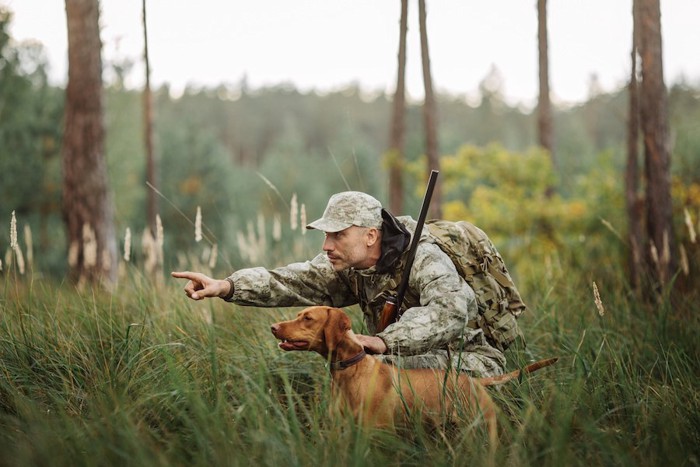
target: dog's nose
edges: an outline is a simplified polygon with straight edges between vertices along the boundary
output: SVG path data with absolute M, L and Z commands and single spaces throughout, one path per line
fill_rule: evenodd
M 271 325 L 271 331 L 274 336 L 277 336 L 278 330 L 279 332 L 279 327 L 280 327 L 278 323 L 275 323 Z

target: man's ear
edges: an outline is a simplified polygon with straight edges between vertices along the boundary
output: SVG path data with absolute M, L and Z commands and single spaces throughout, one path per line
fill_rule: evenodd
M 351 329 L 351 322 L 349 317 L 340 309 L 330 307 L 327 309 L 328 313 L 328 318 L 324 328 L 324 337 L 327 350 L 330 352 L 334 351 L 338 343 L 346 332 Z
M 370 247 L 380 241 L 380 231 L 376 228 L 372 227 L 367 230 L 367 246 Z

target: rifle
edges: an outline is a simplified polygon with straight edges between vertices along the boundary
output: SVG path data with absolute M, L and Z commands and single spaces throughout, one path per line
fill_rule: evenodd
M 400 316 L 399 311 L 408 287 L 409 278 L 411 270 L 415 257 L 425 220 L 436 181 L 439 172 L 435 170 L 431 170 L 428 184 L 415 230 L 413 236 L 403 273 L 402 279 L 397 292 L 396 296 L 392 296 L 387 299 L 381 313 L 379 326 L 377 332 L 383 331 L 386 327 L 396 321 Z

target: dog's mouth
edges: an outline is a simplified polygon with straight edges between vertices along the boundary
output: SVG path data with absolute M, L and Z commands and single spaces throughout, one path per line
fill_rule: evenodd
M 281 349 L 286 351 L 299 350 L 304 350 L 308 349 L 309 345 L 309 341 L 297 340 L 291 340 L 283 339 L 278 345 Z

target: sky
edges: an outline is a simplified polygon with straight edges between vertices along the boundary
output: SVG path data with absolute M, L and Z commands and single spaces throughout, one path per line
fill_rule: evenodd
M 147 12 L 152 83 L 156 86 L 168 82 L 174 95 L 188 86 L 236 85 L 244 78 L 251 88 L 290 82 L 302 90 L 335 91 L 356 82 L 366 92 L 393 92 L 396 83 L 400 1 L 394 0 L 147 0 Z M 427 0 L 427 18 L 432 76 L 435 90 L 475 99 L 481 82 L 494 69 L 498 71 L 504 97 L 510 103 L 531 106 L 536 102 L 538 87 L 536 0 Z M 550 86 L 554 103 L 584 102 L 590 92 L 593 75 L 603 91 L 614 90 L 625 84 L 629 75 L 633 0 L 548 0 Z M 0 0 L 14 15 L 10 33 L 16 41 L 35 40 L 45 45 L 49 61 L 51 81 L 63 85 L 67 78 L 67 36 L 64 0 Z M 683 78 L 697 85 L 700 81 L 700 61 L 697 50 L 700 43 L 700 0 L 661 0 L 664 70 L 667 86 Z M 101 32 L 104 62 L 128 59 L 135 63 L 126 83 L 131 86 L 143 85 L 143 40 L 141 0 L 101 0 Z M 423 96 L 417 1 L 410 1 L 406 80 L 409 97 L 418 100 Z

